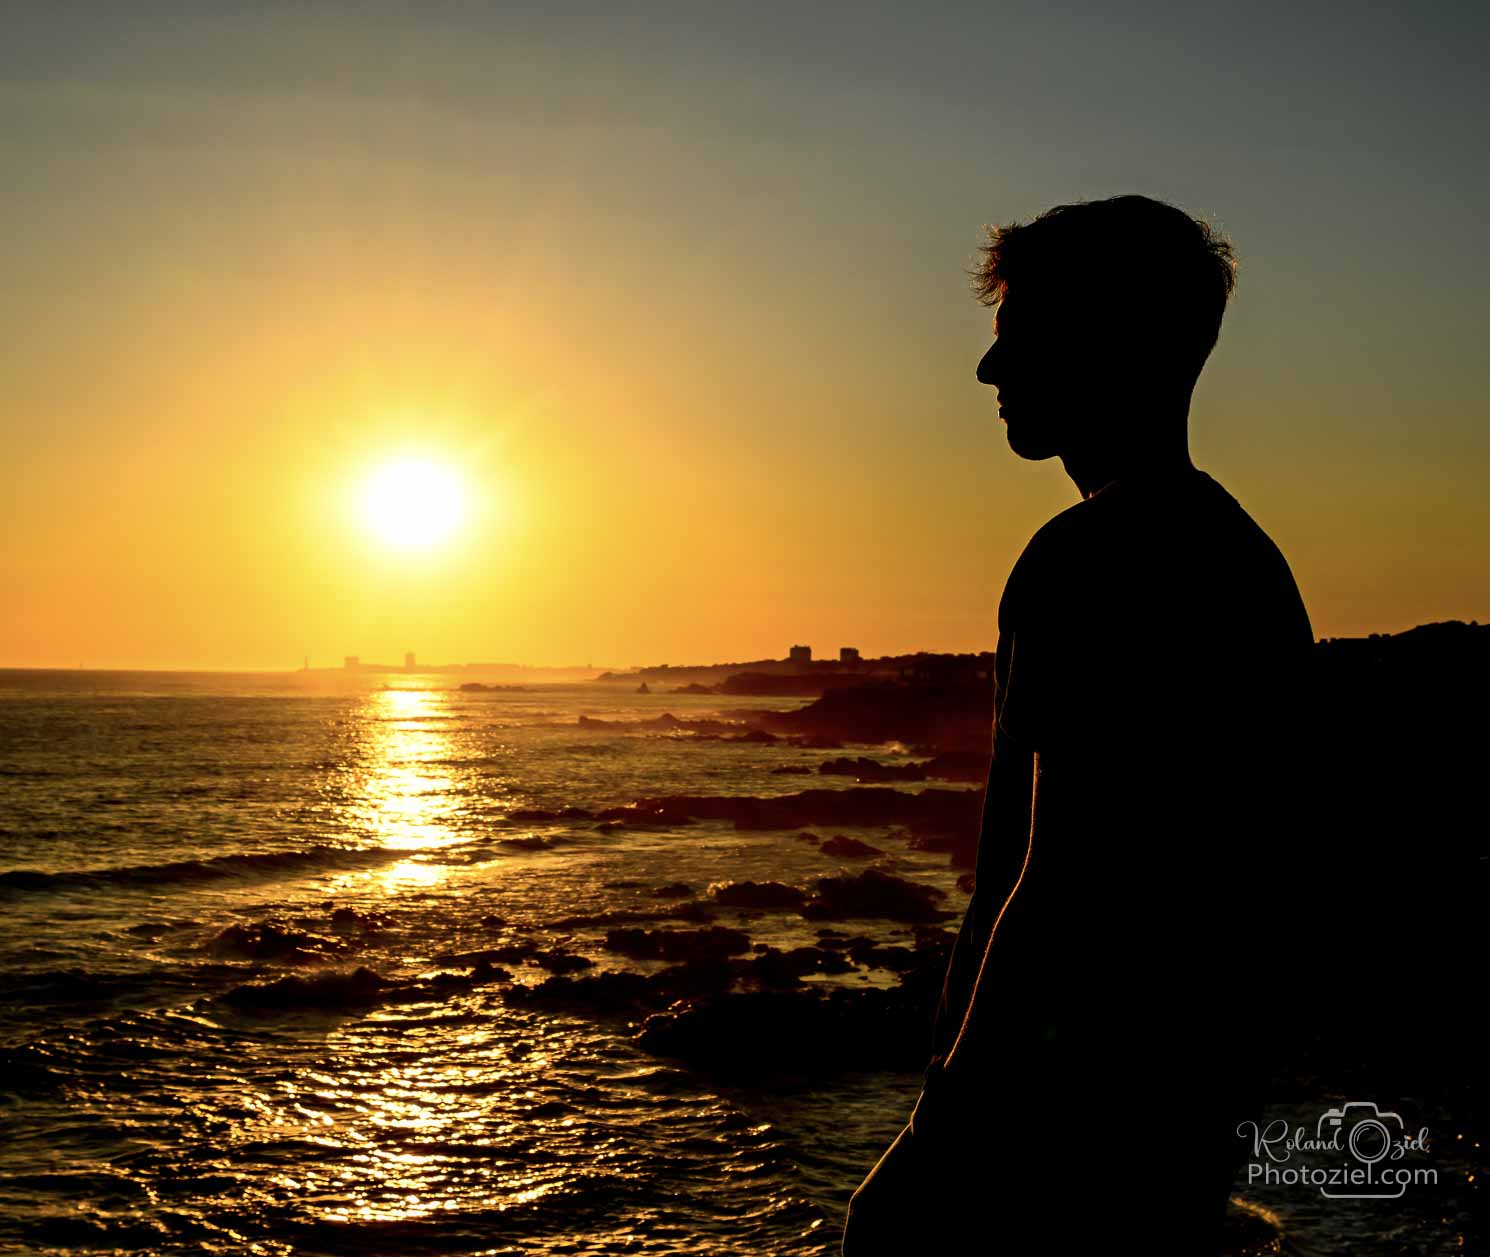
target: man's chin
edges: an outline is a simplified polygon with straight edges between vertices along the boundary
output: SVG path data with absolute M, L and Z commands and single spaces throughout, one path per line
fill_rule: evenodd
M 1059 451 L 1046 435 L 1030 432 L 1016 423 L 1006 421 L 1006 437 L 1011 451 L 1024 460 L 1041 461 L 1057 456 Z

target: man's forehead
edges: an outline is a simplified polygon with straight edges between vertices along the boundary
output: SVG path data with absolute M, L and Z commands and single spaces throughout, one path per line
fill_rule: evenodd
M 994 308 L 994 330 L 1001 335 L 1012 326 L 1061 326 L 1100 316 L 1100 312 L 1073 296 L 1064 296 L 1056 290 L 1037 291 L 1025 290 L 1012 299 L 1006 291 Z

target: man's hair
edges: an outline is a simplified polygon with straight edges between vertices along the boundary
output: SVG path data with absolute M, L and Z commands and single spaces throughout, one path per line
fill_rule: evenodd
M 1128 305 L 1112 323 L 1113 329 L 1148 332 L 1148 344 L 1171 349 L 1175 365 L 1197 375 L 1217 340 L 1225 307 L 1234 287 L 1237 264 L 1232 245 L 1205 222 L 1172 205 L 1136 194 L 1056 206 L 1029 222 L 988 228 L 979 264 L 971 273 L 975 296 L 986 306 L 996 305 L 1011 289 L 1055 301 L 1083 313 L 1094 312 L 1105 294 L 1120 293 Z

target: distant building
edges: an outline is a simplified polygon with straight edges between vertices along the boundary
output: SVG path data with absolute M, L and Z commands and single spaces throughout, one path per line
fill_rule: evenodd
M 840 647 L 839 656 L 839 664 L 854 665 L 858 665 L 861 661 L 859 649 L 849 646 Z
M 405 652 L 404 661 L 404 670 L 407 672 L 412 672 L 416 670 L 416 656 L 414 651 Z
M 344 656 L 344 668 L 347 670 L 356 670 L 360 668 L 360 656 Z
M 788 661 L 798 666 L 808 666 L 811 662 L 812 654 L 810 645 L 792 645 L 789 649 Z

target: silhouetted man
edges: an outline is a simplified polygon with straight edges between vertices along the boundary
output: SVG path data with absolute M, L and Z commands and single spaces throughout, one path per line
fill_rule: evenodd
M 1082 1253 L 1110 1247 L 1196 1256 L 1215 1249 L 1231 1182 L 1248 1149 L 1237 1133 L 1291 1046 L 1296 976 L 1287 970 L 1288 927 L 1305 885 L 1290 872 L 1300 833 L 1290 808 L 1312 627 L 1284 556 L 1231 495 L 1190 461 L 1186 428 L 1192 389 L 1216 338 L 1235 276 L 1231 247 L 1184 211 L 1144 197 L 1130 196 L 1054 208 L 1032 222 L 993 229 L 981 251 L 976 294 L 996 309 L 995 340 L 977 367 L 977 379 L 995 387 L 1010 449 L 1025 460 L 1059 458 L 1083 497 L 1036 532 L 1011 571 L 998 609 L 994 737 L 973 893 L 948 967 L 922 1092 L 908 1124 L 854 1195 L 843 1240 L 846 1257 L 894 1253 Z

